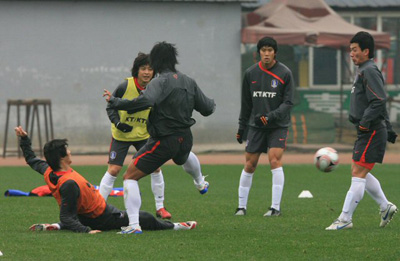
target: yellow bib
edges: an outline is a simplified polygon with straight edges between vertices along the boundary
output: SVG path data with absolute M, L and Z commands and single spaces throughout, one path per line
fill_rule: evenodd
M 146 124 L 149 116 L 150 108 L 149 109 L 130 114 L 126 111 L 120 110 L 118 111 L 120 118 L 120 122 L 127 124 L 133 127 L 133 129 L 131 132 L 125 133 L 117 129 L 114 124 L 111 124 L 111 130 L 113 138 L 120 141 L 129 141 L 127 142 L 135 141 L 139 141 L 150 138 L 150 136 L 147 131 L 147 127 Z M 128 80 L 127 88 L 122 98 L 131 100 L 139 96 L 139 92 L 137 90 L 133 76 L 125 79 Z

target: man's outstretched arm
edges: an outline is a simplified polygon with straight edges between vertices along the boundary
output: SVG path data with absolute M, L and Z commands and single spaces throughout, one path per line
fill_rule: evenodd
M 103 97 L 105 97 L 106 101 L 108 102 L 107 109 L 125 110 L 135 112 L 141 111 L 153 106 L 154 105 L 154 101 L 153 101 L 146 96 L 142 94 L 138 97 L 131 100 L 118 98 L 113 96 L 108 90 L 104 90 Z
M 43 175 L 49 166 L 46 162 L 36 157 L 36 156 L 32 149 L 31 145 L 31 141 L 27 134 L 27 132 L 20 126 L 19 126 L 15 128 L 15 130 L 17 137 L 19 137 L 20 141 L 20 146 L 24 155 L 26 163 L 33 169 L 39 173 Z

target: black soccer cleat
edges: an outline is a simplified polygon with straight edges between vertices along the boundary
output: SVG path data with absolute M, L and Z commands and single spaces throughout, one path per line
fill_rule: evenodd
M 262 216 L 266 217 L 279 216 L 281 215 L 281 212 L 273 208 L 269 208 L 269 210 Z
M 237 208 L 235 214 L 237 216 L 242 216 L 246 215 L 246 209 L 244 208 Z

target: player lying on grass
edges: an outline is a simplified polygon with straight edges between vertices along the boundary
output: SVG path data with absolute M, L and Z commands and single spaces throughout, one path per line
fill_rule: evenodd
M 126 211 L 122 211 L 111 205 L 106 203 L 104 199 L 96 189 L 82 176 L 77 172 L 71 168 L 71 154 L 66 139 L 55 139 L 45 144 L 44 149 L 44 153 L 46 161 L 37 158 L 31 147 L 31 141 L 26 132 L 21 126 L 15 128 L 16 135 L 20 138 L 20 145 L 26 161 L 31 168 L 43 175 L 46 183 L 49 187 L 60 208 L 60 222 L 52 224 L 35 224 L 30 227 L 31 230 L 58 230 L 63 229 L 78 232 L 94 234 L 106 230 L 119 229 L 130 224 Z M 177 223 L 156 219 L 152 214 L 144 211 L 140 211 L 139 216 L 139 221 L 143 230 L 164 230 L 168 229 L 181 230 L 187 230 L 196 228 L 197 222 L 192 221 Z

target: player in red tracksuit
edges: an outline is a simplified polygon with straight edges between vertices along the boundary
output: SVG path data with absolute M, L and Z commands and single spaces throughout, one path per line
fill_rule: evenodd
M 280 62 L 276 60 L 276 54 L 278 49 L 276 41 L 272 38 L 268 37 L 264 37 L 257 43 L 257 49 L 260 56 L 260 62 L 255 64 L 245 71 L 242 87 L 242 93 L 241 108 L 239 120 L 239 127 L 236 138 L 239 143 L 243 142 L 245 130 L 248 130 L 245 153 L 246 161 L 244 168 L 241 174 L 238 192 L 239 202 L 235 215 L 246 215 L 248 196 L 252 183 L 253 175 L 256 169 L 260 155 L 267 152 L 272 174 L 272 204 L 264 216 L 280 216 L 280 206 L 284 183 L 284 174 L 282 166 L 282 157 L 286 144 L 288 129 L 290 122 L 290 112 L 293 105 L 294 93 L 294 81 L 290 69 Z
M 93 234 L 106 230 L 120 229 L 121 227 L 128 226 L 129 220 L 126 211 L 122 211 L 106 203 L 104 199 L 93 185 L 71 167 L 71 154 L 67 147 L 67 143 L 65 139 L 59 139 L 53 140 L 45 144 L 44 149 L 44 153 L 46 161 L 37 158 L 31 147 L 31 142 L 25 131 L 20 126 L 15 128 L 16 134 L 20 139 L 20 145 L 26 161 L 32 169 L 43 175 L 46 183 L 49 187 L 60 208 L 60 222 L 52 224 L 35 224 L 31 226 L 30 230 L 54 230 L 65 229 L 77 232 L 89 233 Z M 142 228 L 146 230 L 185 229 L 187 230 L 195 228 L 197 223 L 193 221 L 178 223 L 172 223 L 168 221 L 159 220 L 149 213 L 142 210 L 139 215 L 139 221 Z

